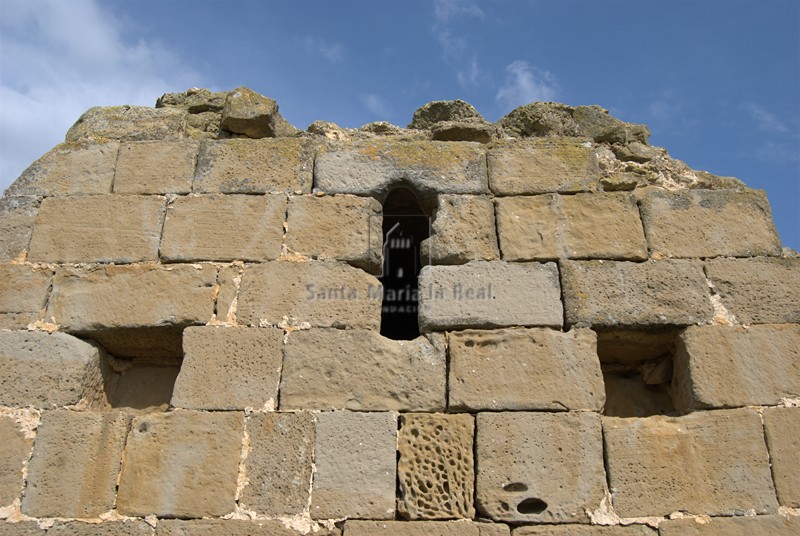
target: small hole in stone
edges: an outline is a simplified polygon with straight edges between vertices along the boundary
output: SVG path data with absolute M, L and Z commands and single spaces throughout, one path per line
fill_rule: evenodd
M 511 483 L 504 486 L 503 490 L 507 492 L 523 492 L 528 490 L 528 486 L 526 484 L 518 482 L 514 482 L 516 483 Z
M 547 509 L 547 503 L 542 500 L 538 498 L 528 498 L 520 502 L 517 506 L 517 511 L 522 514 L 539 514 L 543 512 Z
M 138 426 L 138 431 L 141 433 L 145 433 L 147 432 L 149 428 L 148 423 L 145 422 L 145 423 L 140 424 L 139 428 Z
M 509 511 L 509 505 L 505 502 L 501 502 L 500 505 L 501 509 L 505 511 Z

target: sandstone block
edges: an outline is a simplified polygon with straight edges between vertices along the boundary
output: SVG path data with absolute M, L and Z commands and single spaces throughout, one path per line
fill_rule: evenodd
M 44 199 L 38 212 L 36 224 L 32 234 L 28 259 L 32 261 L 72 263 L 103 262 L 126 263 L 157 260 L 161 228 L 166 204 L 164 198 L 159 196 L 127 196 L 109 195 L 105 196 L 88 196 Z
M 467 328 L 483 328 L 513 326 L 544 326 L 561 327 L 563 319 L 558 270 L 554 263 L 509 263 L 498 261 L 473 261 L 461 266 L 424 266 L 419 277 L 420 294 L 419 301 L 419 322 L 421 331 Z
M 793 508 L 800 508 L 800 473 L 798 469 L 800 465 L 800 408 L 770 408 L 764 410 L 763 416 L 773 475 L 778 498 L 781 505 Z
M 597 414 L 585 412 L 555 413 L 501 412 L 477 414 L 477 461 L 476 498 L 478 511 L 494 520 L 521 522 L 556 523 L 589 523 L 587 511 L 598 509 L 606 491 L 600 418 Z
M 474 418 L 469 415 L 420 414 L 402 414 L 398 434 L 398 478 L 399 482 L 398 511 L 403 518 L 414 519 L 474 518 L 475 513 L 473 503 L 474 485 L 473 452 Z
M 157 99 L 155 106 L 156 108 L 169 107 L 175 107 L 187 110 L 191 114 L 199 114 L 207 112 L 219 112 L 223 109 L 227 96 L 227 92 L 212 92 L 204 88 L 191 88 L 185 92 L 177 93 L 166 93 Z
M 760 419 L 755 410 L 738 409 L 696 413 L 680 417 L 617 418 L 607 417 L 602 419 L 611 490 L 615 510 L 620 517 L 661 516 L 679 510 L 694 514 L 719 515 L 739 515 L 751 509 L 758 513 L 775 512 L 777 506 Z
M 714 316 L 701 264 L 697 261 L 681 260 L 661 260 L 642 263 L 606 261 L 562 261 L 561 266 L 562 281 L 567 323 L 573 325 L 648 327 L 655 325 L 687 325 L 709 321 Z
M 681 334 L 675 356 L 674 397 L 679 410 L 688 411 L 706 408 L 717 408 L 762 405 L 778 405 L 782 398 L 800 398 L 800 325 L 755 325 L 749 328 L 721 326 L 691 326 Z
M 122 105 L 124 106 L 94 107 L 85 112 L 68 131 L 66 135 L 66 142 L 109 139 L 124 141 L 155 140 L 171 140 L 185 137 L 185 128 L 186 112 L 176 108 L 154 108 L 139 106 Z
M 312 414 L 304 412 L 294 413 L 254 413 L 249 419 L 247 425 L 251 449 L 245 462 L 248 484 L 243 490 L 240 502 L 245 508 L 269 516 L 290 516 L 302 513 L 308 504 L 312 473 L 313 454 L 315 438 L 315 422 Z
M 200 260 L 230 261 L 235 260 L 253 261 L 274 260 L 280 256 L 284 231 L 283 227 L 287 201 L 284 195 L 202 195 L 177 198 L 167 209 L 160 255 L 163 260 L 169 262 L 188 262 Z
M 276 520 L 266 520 L 204 519 L 187 521 L 179 520 L 159 520 L 155 535 L 160 536 L 301 536 L 303 533 L 286 527 L 282 521 Z M 342 534 L 338 529 L 328 530 L 323 529 L 310 533 L 316 536 L 334 536 Z
M 48 532 L 44 529 L 39 528 L 37 521 L 30 521 L 10 522 L 0 521 L 0 536 L 44 536 Z
M 765 516 L 722 518 L 724 517 L 689 519 L 682 519 L 666 520 L 659 525 L 659 536 L 750 536 L 756 534 L 763 536 L 793 536 L 800 533 L 800 518 L 794 517 L 786 517 L 774 515 Z
M 488 524 L 465 521 L 418 521 L 414 522 L 402 521 L 375 521 L 347 520 L 345 524 L 344 536 L 373 536 L 377 535 L 388 536 L 489 536 L 490 532 L 482 532 L 480 527 Z M 509 535 L 508 528 L 504 524 L 503 527 L 507 530 L 502 534 Z
M 21 430 L 21 426 L 13 417 L 6 415 L 0 415 L 0 505 L 7 506 L 21 496 L 23 481 L 23 465 L 29 458 L 34 439 L 26 436 L 25 432 Z
M 706 262 L 706 272 L 721 298 L 723 304 L 742 324 L 781 323 L 800 323 L 800 258 L 762 258 L 745 259 L 712 259 Z
M 327 412 L 318 414 L 316 435 L 315 460 L 316 469 L 312 490 L 311 517 L 317 519 L 344 518 L 393 519 L 395 508 L 396 464 L 396 441 L 397 431 L 396 414 L 389 412 L 377 413 Z
M 653 189 L 641 199 L 641 212 L 651 252 L 671 257 L 695 257 L 781 255 L 781 242 L 774 225 L 766 193 L 760 190 L 691 190 L 669 191 Z
M 40 201 L 36 198 L 28 197 L 9 197 L 0 197 L 0 261 L 14 260 L 26 256 L 32 232 Z
M 397 410 L 430 411 L 443 410 L 445 406 L 446 361 L 443 337 L 435 337 L 430 340 L 422 337 L 409 341 L 388 339 L 371 330 L 312 329 L 293 332 L 288 337 L 281 381 L 281 409 L 301 409 Z
M 433 235 L 421 244 L 421 254 L 423 258 L 428 257 L 433 264 L 462 264 L 472 260 L 494 260 L 499 258 L 495 221 L 494 207 L 491 199 L 481 196 L 453 195 L 439 195 L 438 204 L 432 226 Z
M 411 122 L 407 128 L 414 129 L 429 129 L 438 123 L 455 121 L 484 123 L 486 121 L 477 110 L 470 104 L 462 100 L 443 100 L 441 101 L 434 101 L 427 103 L 415 111 Z
M 86 523 L 77 521 L 67 522 L 57 522 L 51 528 L 47 530 L 47 535 L 66 536 L 104 536 L 110 534 L 122 536 L 152 536 L 153 532 L 153 528 L 145 522 L 141 520 L 124 520 L 122 521 L 107 521 L 100 524 Z
M 227 131 L 239 134 L 243 134 L 251 138 L 274 137 L 292 135 L 296 130 L 281 117 L 278 111 L 278 106 L 275 100 L 259 94 L 246 87 L 240 87 L 228 93 L 221 115 L 221 127 Z
M 184 194 L 191 192 L 192 184 L 199 147 L 199 142 L 182 139 L 181 141 L 148 141 L 123 143 L 120 148 L 114 178 L 113 189 L 115 193 L 136 194 L 165 194 L 169 193 Z
M 449 372 L 449 404 L 451 408 L 474 410 L 582 410 L 601 411 L 605 398 L 604 385 L 597 353 L 597 335 L 589 329 L 578 328 L 566 333 L 549 329 L 534 328 L 530 329 L 505 329 L 489 331 L 467 330 L 449 334 L 450 367 Z
M 431 131 L 432 139 L 438 141 L 466 141 L 482 143 L 488 143 L 494 138 L 499 137 L 498 129 L 494 125 L 487 123 L 460 121 L 444 121 L 438 123 L 431 127 Z
M 184 359 L 176 381 L 171 403 L 174 407 L 211 410 L 227 410 L 251 408 L 259 409 L 277 402 L 283 349 L 283 330 L 269 328 L 237 328 L 210 326 L 198 326 L 185 329 L 183 335 Z
M 133 419 L 125 453 L 116 505 L 120 514 L 136 517 L 154 514 L 160 517 L 218 517 L 231 513 L 235 507 L 235 495 L 244 424 L 242 413 L 181 411 L 172 413 L 153 413 Z
M 643 525 L 623 526 L 602 526 L 580 525 L 541 525 L 539 526 L 525 526 L 514 529 L 513 536 L 658 536 L 658 530 Z
M 0 329 L 23 329 L 30 323 L 38 319 L 45 306 L 53 273 L 48 269 L 40 269 L 18 264 L 12 264 L 0 263 Z
M 350 327 L 376 329 L 380 326 L 381 288 L 378 279 L 361 270 L 339 262 L 301 262 L 277 261 L 246 267 L 241 283 L 237 313 L 239 322 L 254 325 L 276 325 L 287 320 L 297 324 L 304 322 L 316 327 Z
M 533 196 L 501 198 L 497 199 L 498 221 L 498 233 L 503 259 L 514 261 L 547 260 L 562 258 L 579 259 L 583 258 L 633 260 L 643 260 L 647 258 L 647 248 L 637 206 L 630 194 L 623 192 L 593 193 L 564 196 L 553 194 Z
M 519 195 L 557 192 L 570 193 L 594 190 L 600 177 L 600 171 L 590 143 L 579 140 L 558 138 L 542 138 L 516 142 L 490 150 L 487 155 L 489 184 L 491 191 L 498 195 Z
M 109 413 L 77 412 L 66 410 L 53 410 L 42 414 L 27 478 L 27 485 L 21 507 L 23 513 L 32 517 L 48 517 L 81 518 L 95 517 L 113 508 L 122 451 L 127 431 L 128 417 L 118 412 Z
M 312 185 L 313 155 L 313 145 L 308 141 L 296 138 L 254 140 L 242 139 L 233 139 L 203 142 L 200 149 L 193 188 L 195 192 L 206 193 L 271 193 L 290 192 L 309 193 Z

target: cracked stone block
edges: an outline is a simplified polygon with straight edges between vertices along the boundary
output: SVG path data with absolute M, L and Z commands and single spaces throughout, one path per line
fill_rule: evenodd
M 449 333 L 450 366 L 449 371 L 449 408 L 479 410 L 582 410 L 601 411 L 605 400 L 604 384 L 597 352 L 597 335 L 589 329 L 578 328 L 566 333 L 544 328 L 521 329 L 514 328 L 488 331 L 478 330 L 467 330 Z
M 764 516 L 721 518 L 723 517 L 666 520 L 659 525 L 659 536 L 750 536 L 756 534 L 766 536 L 794 536 L 800 533 L 800 518 L 772 515 Z
M 781 505 L 793 508 L 800 508 L 800 462 L 800 408 L 769 408 L 764 410 L 763 417 L 766 435 L 772 466 L 772 471 L 778 498 Z
M 0 262 L 24 258 L 27 254 L 40 200 L 34 197 L 15 197 L 5 196 L 0 198 Z
M 346 520 L 344 527 L 344 536 L 374 536 L 378 535 L 387 536 L 506 536 L 510 534 L 507 525 L 498 525 L 497 530 L 487 529 L 491 525 L 487 523 L 477 523 L 465 520 L 453 521 L 396 521 Z
M 39 268 L 18 264 L 0 263 L 0 329 L 25 329 L 28 324 L 36 321 L 44 309 L 50 288 L 53 272 L 47 268 Z
M 401 415 L 398 436 L 398 478 L 399 482 L 398 511 L 402 517 L 413 520 L 424 519 L 472 518 L 475 514 L 473 503 L 474 486 L 473 453 L 474 419 L 469 414 L 453 415 L 419 413 Z
M 603 428 L 611 491 L 615 510 L 620 517 L 663 516 L 676 511 L 709 515 L 741 515 L 751 509 L 758 513 L 774 513 L 777 508 L 761 421 L 757 413 L 749 408 L 695 413 L 680 417 L 617 418 L 603 417 Z
M 580 525 L 544 525 L 540 526 L 524 526 L 514 529 L 513 536 L 658 536 L 658 530 L 644 525 L 622 526 L 602 526 Z
M 199 142 L 187 140 L 177 141 L 152 141 L 126 142 L 121 145 L 115 171 L 113 186 L 114 193 L 133 194 L 185 194 L 191 192 L 192 184 L 199 147 Z
M 26 436 L 17 420 L 10 416 L 0 414 L 0 506 L 10 505 L 14 500 L 21 497 L 23 481 L 23 464 L 28 460 L 33 444 L 33 439 Z
M 601 427 L 599 414 L 586 412 L 550 413 L 518 412 L 499 412 L 477 414 L 476 455 L 476 506 L 480 514 L 495 520 L 519 523 L 589 523 L 588 511 L 596 510 L 604 499 L 606 490 Z
M 299 530 L 295 531 L 287 527 L 283 521 L 277 520 L 269 520 L 205 519 L 203 520 L 159 520 L 155 536 L 301 536 L 305 534 Z M 309 533 L 315 536 L 340 536 L 341 532 L 337 529 L 329 530 L 322 528 L 318 531 Z
M 57 522 L 51 528 L 47 530 L 47 534 L 51 536 L 104 536 L 110 534 L 122 536 L 152 536 L 153 532 L 153 528 L 145 522 L 141 520 L 124 520 L 120 521 L 106 521 L 100 524 L 76 521 L 68 522 Z
M 421 243 L 421 258 L 429 258 L 432 264 L 461 264 L 474 260 L 494 260 L 499 258 L 495 220 L 494 204 L 490 198 L 482 196 L 462 195 L 448 195 L 444 194 L 437 197 L 438 203 L 432 225 L 432 236 Z

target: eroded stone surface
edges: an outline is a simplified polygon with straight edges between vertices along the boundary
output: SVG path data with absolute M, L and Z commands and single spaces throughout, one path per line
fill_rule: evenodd
M 124 141 L 155 140 L 173 140 L 185 137 L 185 128 L 186 112 L 176 108 L 154 108 L 139 106 L 122 105 L 124 106 L 96 107 L 91 108 L 84 113 L 68 131 L 65 138 L 67 142 L 74 142 L 86 140 L 99 141 L 108 139 Z
M 741 517 L 726 518 L 720 517 L 713 518 L 683 519 L 667 520 L 659 525 L 660 536 L 715 536 L 719 535 L 732 536 L 750 536 L 756 534 L 764 536 L 792 536 L 800 533 L 800 517 L 773 516 Z
M 1 263 L 0 268 L 0 329 L 24 329 L 28 324 L 37 320 L 45 307 L 53 274 L 52 270 L 45 268 L 37 268 L 19 264 Z
M 39 199 L 31 197 L 16 197 L 6 196 L 0 198 L 0 262 L 19 258 L 26 255 L 39 205 Z
M 5 536 L 44 536 L 47 532 L 43 529 L 39 528 L 37 521 L 21 521 L 16 523 L 0 521 L 0 535 Z
M 513 536 L 654 536 L 658 535 L 658 531 L 650 527 L 641 525 L 631 526 L 600 526 L 578 525 L 563 525 L 559 526 L 547 525 L 539 526 L 525 526 L 517 528 L 512 532 Z
M 114 178 L 113 187 L 114 193 L 137 194 L 165 194 L 170 193 L 183 194 L 191 191 L 196 161 L 199 148 L 199 142 L 187 141 L 148 141 L 123 143 L 120 148 Z
M 284 136 L 293 135 L 296 131 L 279 113 L 279 108 L 275 100 L 261 95 L 246 87 L 240 87 L 229 92 L 226 97 L 224 106 L 221 112 L 221 127 L 229 132 L 246 135 L 251 138 L 258 138 Z
M 66 536 L 104 536 L 108 534 L 112 534 L 122 536 L 151 536 L 153 533 L 153 528 L 145 522 L 141 520 L 124 520 L 120 521 L 113 521 L 100 524 L 86 523 L 78 521 L 66 522 L 56 522 L 52 527 L 47 530 L 47 535 Z
M 481 532 L 480 526 L 485 525 L 468 521 L 418 521 L 414 522 L 392 521 L 370 521 L 348 520 L 345 524 L 344 536 L 372 536 L 376 535 L 393 536 L 489 536 L 489 533 Z M 509 534 L 507 526 L 502 527 L 506 529 L 505 533 L 500 532 L 499 534 Z
M 461 195 L 440 195 L 437 200 L 438 204 L 432 224 L 432 236 L 421 244 L 421 254 L 423 258 L 429 258 L 432 264 L 461 264 L 473 260 L 493 260 L 499 258 L 499 254 L 495 226 L 495 216 L 493 203 L 489 197 Z
M 764 410 L 763 417 L 775 484 L 779 501 L 781 505 L 794 508 L 800 508 L 800 473 L 798 469 L 800 465 L 800 408 L 770 408 Z
M 284 523 L 278 520 L 237 520 L 206 519 L 189 521 L 175 520 L 159 520 L 155 536 L 301 536 L 303 533 L 286 527 Z M 341 534 L 338 529 L 330 530 L 322 529 L 316 532 L 310 533 L 316 536 L 337 536 Z
M 13 501 L 21 496 L 23 479 L 23 463 L 30 457 L 33 441 L 21 429 L 21 425 L 11 416 L 0 415 L 0 505 L 5 506 L 10 505 Z

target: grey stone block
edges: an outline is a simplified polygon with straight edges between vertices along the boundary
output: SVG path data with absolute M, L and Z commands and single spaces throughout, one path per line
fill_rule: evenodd
M 495 214 L 493 202 L 489 197 L 480 196 L 443 194 L 437 197 L 437 206 L 432 224 L 432 236 L 421 244 L 421 258 L 429 258 L 432 264 L 460 264 L 475 260 L 494 260 L 499 258 L 499 254 L 495 224 Z
M 202 519 L 204 520 L 159 520 L 155 536 L 301 536 L 303 533 L 286 527 L 282 521 L 271 520 Z M 317 536 L 332 536 L 341 534 L 337 529 L 330 531 L 324 529 L 311 533 Z
M 185 137 L 186 112 L 175 108 L 154 108 L 142 106 L 122 105 L 124 106 L 96 107 L 91 108 L 83 114 L 69 130 L 66 135 L 66 142 L 76 142 L 84 140 L 99 140 L 108 139 L 126 141 L 151 140 L 173 140 Z
M 659 525 L 659 536 L 750 536 L 756 534 L 760 536 L 796 536 L 800 531 L 800 517 L 786 517 L 774 515 L 765 516 L 724 518 L 720 517 L 707 518 L 666 520 Z
M 100 524 L 76 521 L 66 522 L 56 522 L 52 527 L 47 530 L 47 535 L 64 536 L 104 536 L 110 534 L 122 536 L 153 536 L 153 528 L 145 522 L 141 520 L 123 520 L 121 521 L 107 521 Z
M 623 526 L 603 526 L 581 525 L 544 525 L 540 526 L 525 526 L 516 528 L 512 531 L 513 536 L 658 536 L 658 530 L 643 525 Z
M 800 408 L 769 408 L 764 410 L 763 417 L 767 442 L 769 449 L 772 471 L 778 498 L 781 505 L 792 508 L 800 508 L 800 462 Z

